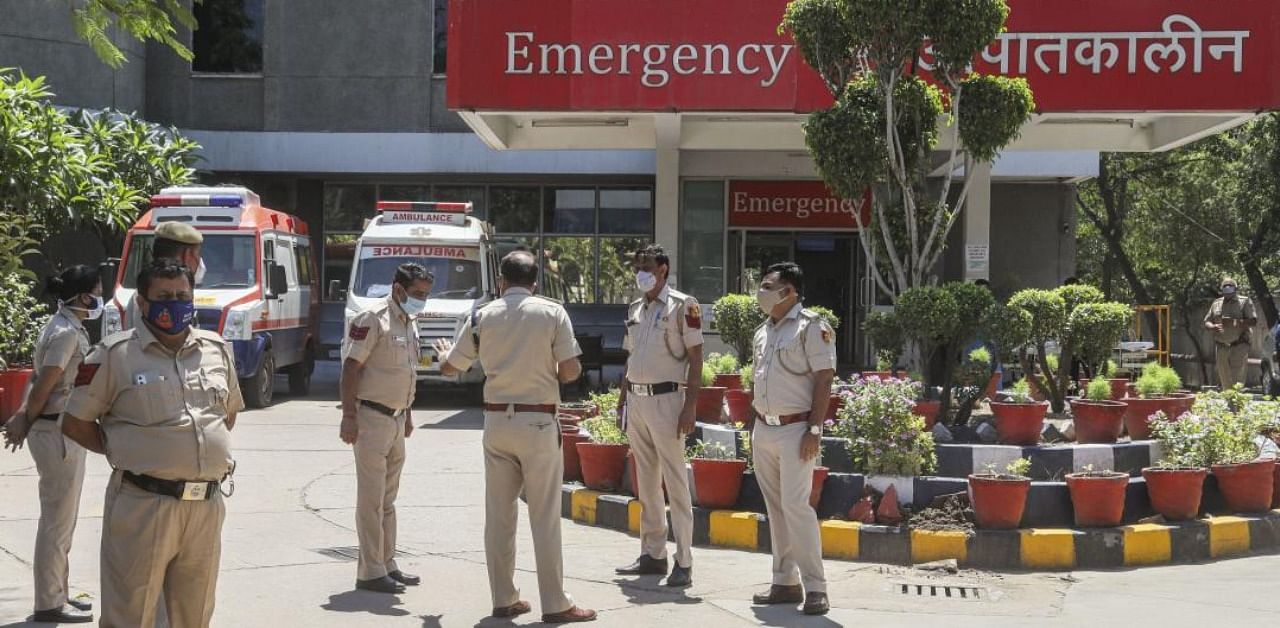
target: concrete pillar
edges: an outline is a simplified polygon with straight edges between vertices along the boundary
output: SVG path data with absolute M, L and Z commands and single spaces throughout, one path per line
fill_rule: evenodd
M 656 154 L 654 202 L 655 210 L 655 241 L 665 247 L 670 259 L 671 280 L 674 285 L 679 267 L 679 258 L 680 158 L 680 119 L 678 114 L 657 114 L 654 121 Z
M 978 279 L 990 280 L 991 256 L 991 163 L 983 163 L 966 167 L 966 175 L 974 178 L 968 188 L 966 204 L 962 212 L 964 249 L 963 254 L 964 279 L 969 282 Z

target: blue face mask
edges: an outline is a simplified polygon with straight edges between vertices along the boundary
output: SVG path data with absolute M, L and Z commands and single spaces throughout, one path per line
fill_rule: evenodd
M 427 305 L 426 300 L 417 299 L 410 296 L 406 295 L 406 301 L 400 305 L 409 316 L 416 316 L 425 310 Z
M 171 300 L 150 302 L 145 319 L 165 334 L 172 335 L 181 334 L 189 328 L 194 319 L 195 309 L 193 301 Z

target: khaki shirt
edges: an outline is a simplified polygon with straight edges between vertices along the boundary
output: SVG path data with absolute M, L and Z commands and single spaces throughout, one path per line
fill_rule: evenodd
M 837 364 L 834 332 L 821 317 L 797 304 L 778 322 L 767 321 L 757 330 L 753 342 L 754 363 L 753 374 L 754 396 L 753 406 L 760 415 L 787 415 L 808 412 L 812 409 L 814 376 L 817 371 L 834 370 Z
M 668 382 L 684 383 L 687 379 L 688 349 L 703 344 L 701 308 L 694 297 L 665 287 L 654 301 L 648 301 L 646 297 L 634 301 L 629 307 L 623 348 L 629 352 L 627 363 L 627 380 L 632 383 L 653 384 Z
M 91 346 L 88 334 L 77 316 L 63 307 L 46 323 L 39 336 L 34 351 L 34 367 L 38 373 L 46 367 L 55 367 L 63 369 L 61 377 L 52 389 L 44 406 L 36 414 L 60 414 L 64 409 L 77 375 L 79 367 Z
M 400 304 L 388 296 L 385 300 L 353 317 L 342 350 L 343 360 L 354 359 L 363 365 L 357 387 L 357 399 L 374 402 L 398 411 L 412 406 L 416 392 L 416 370 L 419 360 L 419 337 L 415 321 L 406 314 Z
M 244 408 L 229 343 L 215 333 L 192 329 L 176 353 L 163 346 L 146 325 L 107 337 L 88 354 L 80 368 L 64 416 L 101 423 L 108 460 L 112 467 L 168 480 L 203 481 L 222 480 L 232 466 L 230 435 L 225 419 Z
M 475 317 L 480 346 L 477 351 L 470 318 L 463 326 L 452 350 L 443 359 L 459 370 L 466 371 L 477 358 L 485 369 L 484 397 L 487 403 L 512 404 L 559 404 L 560 390 L 557 374 L 558 364 L 581 354 L 568 314 L 559 303 L 533 295 L 528 289 L 510 288 L 501 298 L 486 305 L 478 311 Z
M 1220 297 L 1214 301 L 1205 317 L 1204 322 L 1217 324 L 1222 322 L 1223 317 L 1235 319 L 1237 325 L 1231 326 L 1224 326 L 1222 332 L 1211 332 L 1214 342 L 1221 345 L 1231 345 L 1240 342 L 1248 342 L 1250 337 L 1250 327 L 1248 320 L 1256 320 L 1257 317 L 1253 302 L 1247 297 L 1237 295 L 1234 299 L 1227 299 Z

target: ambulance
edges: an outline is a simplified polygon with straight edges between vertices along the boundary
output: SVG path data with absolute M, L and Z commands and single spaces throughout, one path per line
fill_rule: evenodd
M 150 199 L 150 208 L 127 233 L 115 288 L 104 314 L 104 334 L 115 333 L 136 324 L 135 307 L 129 305 L 135 295 L 137 274 L 150 260 L 155 228 L 162 222 L 179 221 L 189 224 L 202 233 L 201 257 L 206 271 L 194 289 L 197 327 L 219 333 L 232 344 L 244 401 L 253 409 L 271 405 L 276 373 L 287 374 L 291 395 L 308 395 L 316 357 L 316 315 L 319 310 L 316 269 L 307 224 L 297 217 L 263 206 L 258 195 L 243 187 L 168 187 Z
M 484 380 L 483 370 L 478 364 L 465 373 L 452 377 L 443 377 L 433 343 L 440 338 L 454 339 L 458 331 L 476 309 L 493 299 L 497 291 L 498 258 L 491 225 L 472 217 L 472 203 L 382 201 L 377 203 L 377 213 L 357 241 L 347 298 L 344 329 L 349 330 L 351 318 L 390 295 L 397 266 L 407 262 L 419 263 L 434 275 L 435 281 L 425 309 L 416 319 L 421 348 L 417 376 L 420 384 L 443 383 L 463 384 L 476 391 Z

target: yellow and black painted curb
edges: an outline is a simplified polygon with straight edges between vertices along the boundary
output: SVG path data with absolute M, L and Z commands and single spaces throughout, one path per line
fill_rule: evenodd
M 1114 528 L 1037 528 L 1014 530 L 978 530 L 971 534 L 958 531 L 929 531 L 835 520 L 820 521 L 823 552 L 825 558 L 907 565 L 954 558 L 963 566 L 991 569 L 1030 569 L 1039 571 L 1142 566 L 1194 562 L 1256 552 L 1280 550 L 1280 509 L 1253 516 L 1221 516 L 1181 523 L 1128 525 Z M 694 508 L 694 545 L 769 552 L 771 548 L 767 516 L 757 513 Z M 640 530 L 641 503 L 633 497 L 589 490 L 577 485 L 563 486 L 562 515 L 577 522 L 635 534 Z

